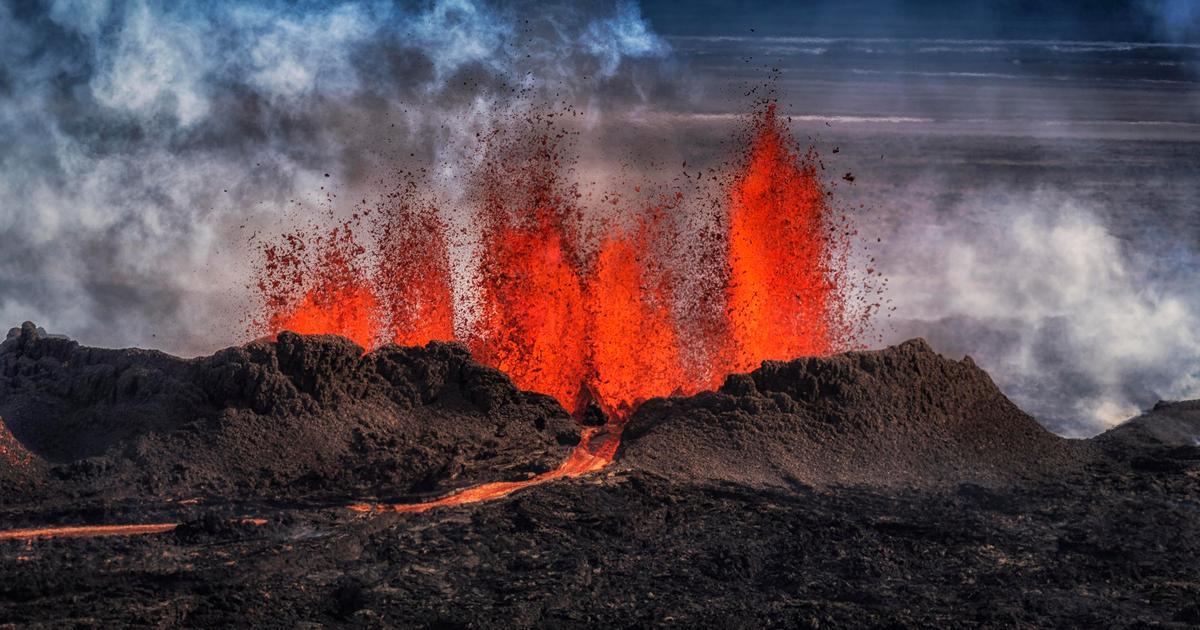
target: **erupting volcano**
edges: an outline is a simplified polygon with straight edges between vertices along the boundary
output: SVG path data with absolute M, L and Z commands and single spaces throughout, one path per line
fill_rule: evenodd
M 946 3 L 916 2 L 514 2 L 506 0 L 376 1 L 0 2 L 0 313 L 8 320 L 0 335 L 0 627 L 712 628 L 1037 627 L 1199 627 L 1200 614 L 1200 399 L 1200 328 L 1200 176 L 1200 26 L 1194 0 Z
M 533 115 L 519 131 L 497 131 L 480 139 L 480 158 L 463 197 L 477 225 L 473 268 L 453 270 L 447 252 L 447 229 L 433 201 L 419 201 L 422 192 L 410 181 L 381 205 L 329 230 L 299 230 L 265 247 L 259 287 L 266 311 L 258 320 L 269 332 L 338 333 L 368 348 L 384 344 L 417 345 L 433 340 L 461 340 L 478 360 L 506 372 L 520 388 L 549 394 L 578 416 L 593 402 L 618 426 L 643 400 L 716 388 L 728 373 L 751 370 L 764 360 L 827 354 L 854 348 L 872 307 L 851 307 L 846 281 L 849 249 L 844 221 L 834 214 L 812 150 L 802 151 L 769 101 L 748 121 L 746 150 L 713 178 L 723 183 L 703 205 L 720 255 L 704 263 L 681 264 L 670 254 L 672 242 L 699 236 L 683 233 L 674 219 L 690 207 L 684 193 L 613 195 L 611 199 L 632 199 L 628 221 L 605 221 L 598 235 L 589 239 L 581 219 L 588 210 L 577 183 L 571 181 L 570 137 L 553 113 Z M 693 301 L 720 314 L 714 323 L 682 306 L 682 280 L 690 274 L 712 279 Z M 354 230 L 363 219 L 371 223 L 374 248 L 363 244 Z M 455 285 L 470 299 L 454 304 Z M 704 366 L 684 358 L 704 357 Z

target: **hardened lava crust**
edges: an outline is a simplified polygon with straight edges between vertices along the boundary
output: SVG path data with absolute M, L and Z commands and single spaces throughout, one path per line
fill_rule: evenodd
M 22 476 L 46 497 L 74 495 L 140 499 L 205 496 L 224 499 L 271 498 L 283 501 L 315 497 L 398 496 L 428 494 L 488 481 L 528 477 L 556 466 L 581 436 L 576 424 L 553 398 L 517 390 L 502 372 L 477 364 L 460 345 L 437 343 L 411 348 L 387 346 L 369 352 L 338 336 L 300 336 L 289 332 L 189 361 L 155 351 L 88 348 L 68 339 L 46 335 L 29 323 L 10 332 L 0 349 L 0 415 L 10 436 L 19 457 L 1 465 L 10 470 L 37 467 Z
M 717 392 L 649 401 L 629 419 L 615 463 L 599 473 L 541 483 L 499 499 L 414 513 L 360 512 L 322 496 L 440 494 L 467 483 L 522 478 L 557 465 L 580 437 L 580 429 L 551 398 L 518 391 L 503 374 L 475 364 L 461 347 L 385 348 L 368 353 L 340 338 L 285 335 L 189 361 L 147 351 L 89 349 L 26 325 L 0 346 L 0 480 L 10 489 L 0 501 L 0 627 L 506 627 L 1147 627 L 1186 628 L 1200 621 L 1200 401 L 1164 403 L 1093 440 L 1068 440 L 1052 435 L 1013 405 L 972 361 L 945 359 L 919 340 L 878 351 L 768 363 L 749 374 L 731 375 Z M 66 525 L 144 524 L 143 536 L 22 538 L 11 529 Z

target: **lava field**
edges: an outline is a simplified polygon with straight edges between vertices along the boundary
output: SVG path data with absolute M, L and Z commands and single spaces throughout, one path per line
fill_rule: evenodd
M 918 340 L 882 350 L 768 363 L 748 374 L 732 374 L 717 391 L 648 400 L 622 425 L 584 426 L 550 397 L 518 390 L 502 372 L 478 364 L 455 343 L 364 351 L 341 337 L 285 334 L 189 361 L 149 351 L 91 349 L 25 324 L 0 345 L 0 477 L 6 489 L 0 499 L 0 623 L 10 627 L 115 626 L 591 627 L 595 626 L 854 627 L 963 626 L 1193 626 L 1200 622 L 1200 402 L 1166 403 L 1090 441 L 1057 438 L 1012 404 L 971 360 L 949 361 Z M 473 498 L 473 488 L 502 488 Z

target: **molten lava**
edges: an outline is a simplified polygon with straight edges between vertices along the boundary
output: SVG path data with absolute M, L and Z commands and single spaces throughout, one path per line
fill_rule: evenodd
M 601 470 L 613 461 L 619 441 L 619 427 L 606 433 L 601 429 L 590 428 L 584 430 L 580 443 L 574 449 L 569 457 L 557 468 L 523 481 L 485 483 L 432 501 L 420 503 L 380 504 L 361 503 L 348 506 L 351 510 L 361 512 L 388 512 L 419 513 L 435 508 L 467 504 L 500 498 L 522 489 L 556 479 L 576 477 Z M 600 445 L 592 444 L 599 438 Z
M 837 291 L 829 272 L 830 238 L 824 222 L 828 213 L 825 197 L 811 154 L 802 158 L 772 102 L 755 124 L 755 135 L 743 170 L 730 190 L 729 209 L 728 262 L 730 269 L 726 300 L 728 331 L 725 372 L 746 372 L 755 368 L 765 359 L 788 359 L 800 356 L 825 355 L 835 350 L 829 328 L 839 314 L 831 312 Z
M 659 244 L 698 236 L 663 233 L 663 213 L 684 208 L 682 192 L 669 204 L 652 207 L 640 221 L 608 224 L 589 254 L 581 236 L 582 196 L 568 179 L 572 164 L 564 148 L 567 137 L 550 117 L 532 116 L 525 132 L 482 136 L 482 159 L 469 183 L 467 201 L 477 214 L 476 270 L 453 275 L 448 256 L 446 230 L 432 204 L 406 201 L 375 215 L 374 276 L 365 275 L 364 251 L 347 225 L 313 241 L 292 233 L 283 244 L 267 248 L 260 289 L 265 296 L 268 332 L 340 333 L 367 347 L 381 343 L 420 344 L 435 339 L 461 339 L 479 361 L 506 372 L 520 388 L 550 394 L 577 415 L 594 401 L 618 425 L 645 399 L 717 387 L 726 373 L 750 371 L 762 361 L 845 350 L 858 331 L 848 320 L 841 287 L 845 260 L 812 151 L 802 153 L 771 102 L 752 120 L 750 141 L 717 205 L 722 216 L 713 219 L 723 258 L 686 269 L 673 268 Z M 689 274 L 714 279 L 700 301 L 720 315 L 718 323 L 691 321 L 679 305 L 679 280 Z M 454 309 L 452 286 L 471 296 L 459 310 Z M 416 197 L 411 186 L 400 195 L 405 201 Z M 685 357 L 706 357 L 704 367 Z
M 398 345 L 407 346 L 423 345 L 434 340 L 450 340 L 454 338 L 451 280 L 445 235 L 446 229 L 433 204 L 416 204 L 406 195 L 401 202 L 380 215 L 375 231 L 378 248 L 375 281 L 382 311 L 377 318 L 385 326 L 384 339 Z
M 365 251 L 348 226 L 339 226 L 324 236 L 315 238 L 311 248 L 315 253 L 313 265 L 309 260 L 310 247 L 300 235 L 286 235 L 284 244 L 265 247 L 265 279 L 259 281 L 259 289 L 265 296 L 269 310 L 268 325 L 272 333 L 287 330 L 303 334 L 341 334 L 363 347 L 372 347 L 377 337 L 378 302 L 359 261 Z M 305 288 L 303 296 L 296 302 L 290 294 L 301 287 Z
M 680 351 L 671 308 L 672 300 L 670 288 L 660 281 L 647 263 L 651 226 L 643 224 L 632 238 L 623 234 L 611 234 L 602 241 L 590 280 L 587 301 L 591 326 L 590 341 L 592 373 L 588 382 L 599 405 L 609 418 L 623 421 L 645 399 L 693 389 L 680 361 Z
M 482 206 L 482 252 L 479 276 L 480 319 L 467 345 L 478 360 L 506 372 L 518 386 L 554 396 L 568 409 L 579 412 L 587 404 L 582 394 L 587 373 L 586 354 L 586 317 L 583 298 L 583 284 L 575 246 L 567 233 L 566 220 L 573 211 L 574 192 L 564 184 L 557 165 L 562 161 L 556 139 L 542 132 L 526 145 L 504 146 L 485 163 L 478 193 Z

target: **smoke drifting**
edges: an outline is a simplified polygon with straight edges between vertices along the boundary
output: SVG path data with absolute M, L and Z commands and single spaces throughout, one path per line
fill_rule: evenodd
M 0 140 L 8 149 L 0 154 L 0 192 L 6 212 L 0 213 L 0 320 L 33 319 L 93 344 L 153 346 L 190 355 L 212 349 L 237 338 L 255 232 L 277 228 L 282 213 L 337 208 L 339 195 L 352 199 L 410 159 L 410 165 L 437 163 L 452 172 L 463 141 L 515 92 L 586 101 L 598 111 L 615 104 L 640 101 L 665 86 L 656 64 L 669 52 L 666 43 L 648 30 L 635 4 L 602 2 L 546 9 L 533 3 L 498 6 L 466 0 L 429 3 L 252 3 L 53 2 L 45 6 L 0 6 Z
M 1131 257 L 1095 214 L 1058 195 L 1043 193 L 991 204 L 983 221 L 971 210 L 961 209 L 943 221 L 915 221 L 895 236 L 897 246 L 911 250 L 907 257 L 887 257 L 892 290 L 902 304 L 892 335 L 896 339 L 922 335 L 943 352 L 975 356 L 1023 407 L 1064 434 L 1089 435 L 1131 417 L 1158 399 L 1182 399 L 1200 394 L 1200 304 L 1187 286 L 1171 286 L 1156 269 Z M 1184 267 L 1200 263 L 1192 253 L 1189 258 Z

